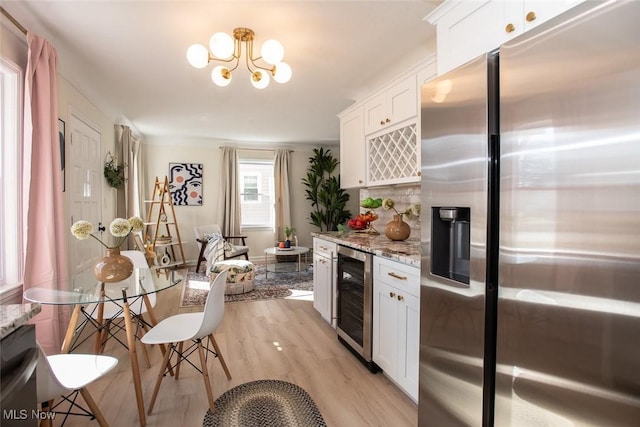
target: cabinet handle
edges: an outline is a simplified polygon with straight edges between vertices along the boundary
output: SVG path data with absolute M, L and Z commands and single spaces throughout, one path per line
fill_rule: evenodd
M 388 275 L 397 279 L 402 280 L 407 280 L 407 278 L 408 277 L 399 275 L 394 272 L 389 272 Z
M 397 295 L 393 292 L 390 292 L 389 294 L 390 298 L 393 298 Z
M 385 122 L 388 123 L 390 123 L 390 119 L 388 118 L 386 118 Z
M 405 298 L 401 295 L 398 295 L 397 298 L 398 301 L 403 301 L 404 299 Z
M 318 261 L 323 264 L 324 264 L 327 262 L 323 259 L 319 259 Z
M 505 32 L 510 33 L 514 31 L 515 30 L 515 26 L 511 23 L 508 23 L 505 28 Z
M 363 182 L 363 180 L 358 180 L 358 181 L 361 185 Z
M 421 171 L 417 171 L 416 174 L 416 176 L 421 177 Z
M 323 246 L 320 245 L 319 248 L 325 251 L 329 250 L 328 249 L 327 247 Z
M 527 22 L 531 22 L 533 21 L 537 18 L 535 12 L 531 11 L 526 14 L 526 20 Z
M 384 125 L 385 123 L 382 119 L 380 122 L 380 125 Z

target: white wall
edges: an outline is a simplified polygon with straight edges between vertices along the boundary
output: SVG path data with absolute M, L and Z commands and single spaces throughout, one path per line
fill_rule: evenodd
M 144 144 L 144 159 L 146 172 L 147 192 L 145 199 L 150 199 L 154 181 L 157 176 L 162 179 L 168 174 L 169 162 L 203 163 L 203 206 L 174 206 L 187 262 L 196 262 L 199 249 L 193 231 L 194 226 L 219 223 L 218 210 L 221 177 L 220 172 L 221 152 L 219 143 L 203 139 L 179 139 L 168 137 L 147 137 Z M 302 182 L 309 164 L 308 160 L 312 155 L 312 150 L 316 146 L 304 145 L 305 146 L 285 147 L 291 150 L 291 210 L 292 224 L 296 229 L 299 245 L 312 247 L 311 231 L 319 231 L 309 223 L 310 202 L 305 198 L 305 188 Z M 264 248 L 272 246 L 277 238 L 275 231 L 243 230 L 242 233 L 248 237 L 247 242 L 250 248 L 250 259 L 257 260 L 264 260 Z M 244 154 L 252 152 L 258 157 L 273 158 L 273 152 L 252 150 L 239 147 Z M 352 212 L 357 212 L 357 190 L 352 190 Z M 333 146 L 331 151 L 336 157 L 340 156 L 338 146 Z

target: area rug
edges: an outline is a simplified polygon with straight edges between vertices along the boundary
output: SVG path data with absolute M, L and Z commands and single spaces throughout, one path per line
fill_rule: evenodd
M 268 272 L 268 278 L 265 278 L 265 264 L 255 263 L 254 290 L 243 294 L 225 295 L 225 302 L 232 302 L 280 298 L 286 298 L 295 295 L 303 296 L 313 292 L 313 272 L 312 265 L 302 264 L 301 272 L 293 271 Z M 190 267 L 183 285 L 180 307 L 186 307 L 203 306 L 209 291 L 209 280 L 204 274 L 204 267 L 197 274 L 194 267 Z
M 219 426 L 230 427 L 316 427 L 327 426 L 314 402 L 307 392 L 299 386 L 288 382 L 276 380 L 260 380 L 239 385 L 222 394 L 215 402 L 215 414 L 209 410 L 204 418 L 203 427 L 215 427 Z

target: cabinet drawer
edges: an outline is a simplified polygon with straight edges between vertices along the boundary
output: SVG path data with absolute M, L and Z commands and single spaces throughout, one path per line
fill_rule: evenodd
M 379 281 L 404 291 L 416 297 L 420 296 L 420 272 L 417 268 L 395 261 L 388 260 L 378 256 L 374 256 L 374 281 Z
M 325 257 L 330 258 L 335 256 L 337 252 L 337 244 L 323 239 L 317 238 L 313 238 L 313 250 L 314 254 L 318 254 Z

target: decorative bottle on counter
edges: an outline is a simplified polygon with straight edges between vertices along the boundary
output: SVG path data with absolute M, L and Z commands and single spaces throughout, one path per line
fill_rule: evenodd
M 402 215 L 394 215 L 394 219 L 385 226 L 385 234 L 388 239 L 396 241 L 403 241 L 409 238 L 411 231 L 410 227 L 407 223 L 403 221 Z

